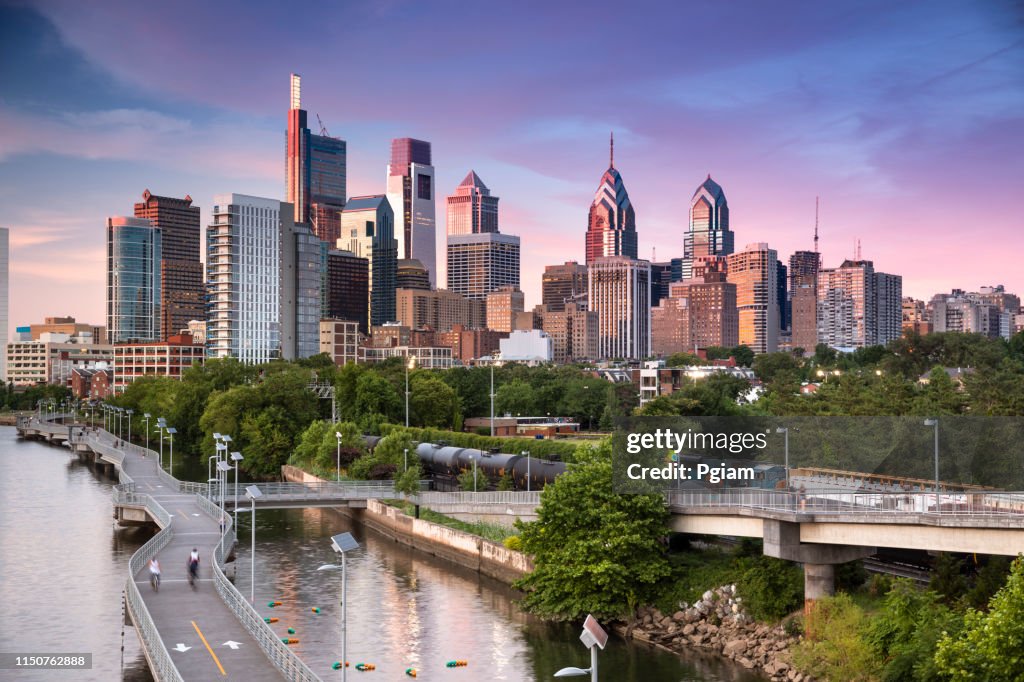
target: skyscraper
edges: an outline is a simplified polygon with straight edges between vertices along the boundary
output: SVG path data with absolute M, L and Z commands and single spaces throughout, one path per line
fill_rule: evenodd
M 736 301 L 736 284 L 726 281 L 724 259 L 720 258 L 701 261 L 707 265 L 699 275 L 689 280 L 671 283 L 669 295 L 662 300 L 659 306 L 652 308 L 652 351 L 655 355 L 664 356 L 679 352 L 693 353 L 697 349 L 713 346 L 732 347 L 738 344 L 738 315 Z
M 307 223 L 281 224 L 281 304 L 281 358 L 287 360 L 310 357 L 319 353 L 319 325 L 326 252 L 325 245 L 311 230 Z
M 160 264 L 162 258 L 161 231 L 147 219 L 128 217 L 110 217 L 107 221 L 107 271 L 106 320 L 108 343 L 144 342 L 160 340 L 160 311 L 161 297 Z
M 448 290 L 474 300 L 485 300 L 489 293 L 507 285 L 518 290 L 520 283 L 520 237 L 496 232 L 447 236 L 447 276 Z
M 397 265 L 396 288 L 431 290 L 429 273 L 417 259 L 399 259 Z
M 358 323 L 358 332 L 365 334 L 369 334 L 368 317 L 369 293 L 369 259 L 357 257 L 353 252 L 341 250 L 330 250 L 327 255 L 326 302 L 324 318 L 346 320 Z
M 352 252 L 355 256 L 369 260 L 369 313 L 371 326 L 395 321 L 396 317 L 397 243 L 394 234 L 394 215 L 387 199 L 384 195 L 352 197 L 342 213 L 342 234 L 338 241 L 338 246 Z
M 233 357 L 244 363 L 258 364 L 282 357 L 282 317 L 295 313 L 282 310 L 282 234 L 292 235 L 294 226 L 292 205 L 273 199 L 237 194 L 223 194 L 214 197 L 213 222 L 207 227 L 207 259 L 209 307 L 207 321 L 207 350 L 210 357 Z
M 880 345 L 885 345 L 894 340 L 899 339 L 902 334 L 902 277 L 898 275 L 876 272 L 875 277 L 877 324 L 875 344 Z
M 586 237 L 586 265 L 598 258 L 613 256 L 624 256 L 635 260 L 638 256 L 637 237 L 634 210 L 620 174 L 614 166 L 614 143 L 612 137 L 610 149 L 610 165 L 603 175 L 589 211 L 588 226 Z
M 508 286 L 504 286 L 488 294 L 486 298 L 486 325 L 488 329 L 503 332 L 512 332 L 517 328 L 515 323 L 517 315 L 525 311 L 525 298 L 523 292 Z
M 451 235 L 494 232 L 498 232 L 498 197 L 490 196 L 490 191 L 477 174 L 471 170 L 453 193 L 447 197 L 447 234 Z
M 200 208 L 192 205 L 192 198 L 187 195 L 181 199 L 153 195 L 147 188 L 142 195 L 143 201 L 134 205 L 134 217 L 149 219 L 153 226 L 160 229 L 162 257 L 159 266 L 161 285 L 161 316 L 159 330 L 160 341 L 187 329 L 189 321 L 205 319 L 205 313 L 203 265 L 200 259 L 201 243 Z
M 599 340 L 599 355 L 603 358 L 643 359 L 651 354 L 650 262 L 621 256 L 611 256 L 594 259 L 588 266 L 589 289 L 588 298 L 590 310 L 598 312 Z
M 345 141 L 328 135 L 326 130 L 321 126 L 321 135 L 312 134 L 307 125 L 307 112 L 301 108 L 301 77 L 296 74 L 291 74 L 291 97 L 286 136 L 286 196 L 288 201 L 294 205 L 294 223 L 311 223 L 314 233 L 322 240 L 332 245 L 339 236 L 340 224 L 340 212 L 345 206 L 347 187 L 347 146 Z
M 788 270 L 785 264 L 780 260 L 776 264 L 777 286 L 777 297 L 779 304 L 779 327 L 780 331 L 788 331 L 790 322 L 789 307 L 788 282 L 787 278 Z
M 726 256 L 734 252 L 734 235 L 729 227 L 729 211 L 727 201 L 721 186 L 711 179 L 710 173 L 704 182 L 697 189 L 692 197 L 689 215 L 689 229 L 684 238 L 684 253 L 681 265 L 680 280 L 686 280 L 692 278 L 693 263 L 702 256 Z
M 877 303 L 876 280 L 872 261 L 847 259 L 837 268 L 822 268 L 818 274 L 818 294 L 817 299 L 818 341 L 834 348 L 851 348 L 875 345 L 877 336 Z
M 417 259 L 427 268 L 432 286 L 436 286 L 435 207 L 434 170 L 431 159 L 431 146 L 429 142 L 408 138 L 392 139 L 391 157 L 387 172 L 387 198 L 394 216 L 394 232 L 400 259 Z
M 743 251 L 731 254 L 727 258 L 727 281 L 735 284 L 739 331 L 738 336 L 739 344 L 748 346 L 756 353 L 776 352 L 778 343 L 779 320 L 777 252 L 765 243 L 747 244 Z
M 817 279 L 820 266 L 820 255 L 814 251 L 797 251 L 789 259 L 789 288 L 791 343 L 792 348 L 802 348 L 807 352 L 812 352 L 818 342 L 817 335 Z
M 588 288 L 587 267 L 574 261 L 569 261 L 563 264 L 546 266 L 542 278 L 542 303 L 548 311 L 556 312 L 564 310 L 567 301 L 586 295 Z

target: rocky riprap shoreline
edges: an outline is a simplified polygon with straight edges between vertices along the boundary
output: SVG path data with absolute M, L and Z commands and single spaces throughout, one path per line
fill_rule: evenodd
M 669 616 L 652 607 L 643 607 L 638 611 L 637 620 L 632 631 L 632 637 L 675 651 L 694 646 L 733 660 L 748 669 L 758 669 L 776 681 L 799 682 L 813 682 L 811 678 L 793 669 L 789 649 L 799 638 L 788 636 L 782 626 L 771 626 L 756 622 L 742 609 L 742 599 L 736 595 L 736 585 L 727 585 L 705 592 L 700 600 L 692 605 L 682 603 L 679 610 Z

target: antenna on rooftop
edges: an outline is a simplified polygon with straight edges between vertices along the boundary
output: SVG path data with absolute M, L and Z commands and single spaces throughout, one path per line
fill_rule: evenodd
M 819 198 L 820 197 L 816 196 L 815 205 L 815 216 L 814 239 L 814 252 L 817 253 L 819 252 L 819 239 L 818 235 L 819 219 Z

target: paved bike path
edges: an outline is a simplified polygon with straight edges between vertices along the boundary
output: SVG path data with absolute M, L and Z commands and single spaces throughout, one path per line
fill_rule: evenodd
M 148 567 L 144 567 L 135 577 L 146 606 L 161 637 L 183 679 L 189 682 L 196 680 L 280 680 L 284 679 L 247 630 L 216 592 L 212 572 L 213 553 L 221 535 L 218 520 L 211 517 L 197 503 L 195 495 L 175 492 L 158 475 L 156 456 L 143 457 L 133 448 L 125 448 L 124 469 L 134 482 L 136 492 L 150 494 L 172 517 L 173 537 L 157 556 L 163 576 L 158 593 L 151 590 Z M 187 582 L 187 560 L 193 547 L 198 548 L 201 557 L 198 583 L 194 589 Z M 107 443 L 113 444 L 116 440 L 100 433 Z

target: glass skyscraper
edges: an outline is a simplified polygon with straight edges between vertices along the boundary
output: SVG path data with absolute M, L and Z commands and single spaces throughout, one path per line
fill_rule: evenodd
M 431 158 L 431 146 L 429 142 L 408 138 L 397 138 L 392 141 L 390 162 L 387 171 L 387 199 L 391 206 L 394 218 L 394 238 L 396 239 L 399 259 L 417 259 L 427 268 L 432 286 L 436 286 L 436 234 L 434 169 Z
M 638 253 L 635 213 L 621 176 L 614 166 L 614 144 L 611 140 L 610 166 L 604 173 L 589 212 L 586 239 L 586 262 L 588 266 L 597 258 L 613 256 L 626 256 L 636 260 Z
M 128 217 L 110 217 L 107 221 L 107 305 L 106 318 L 108 343 L 117 343 L 157 341 L 160 337 L 160 313 L 161 291 L 160 266 L 162 254 L 161 231 L 147 219 Z
M 394 233 L 394 216 L 389 202 L 383 194 L 351 198 L 342 214 L 342 235 L 338 242 L 339 247 L 345 249 L 360 258 L 366 258 L 369 262 L 369 316 L 371 325 L 379 325 L 396 320 L 396 292 L 398 249 Z
M 696 190 L 691 200 L 689 228 L 684 237 L 684 253 L 681 265 L 680 280 L 687 280 L 693 278 L 693 265 L 700 258 L 706 256 L 726 256 L 734 253 L 734 235 L 729 226 L 729 211 L 727 201 L 721 186 L 711 179 L 710 173 L 706 180 Z
M 447 234 L 451 235 L 498 232 L 498 207 L 499 197 L 491 196 L 489 189 L 475 172 L 471 170 L 453 193 L 447 197 Z

